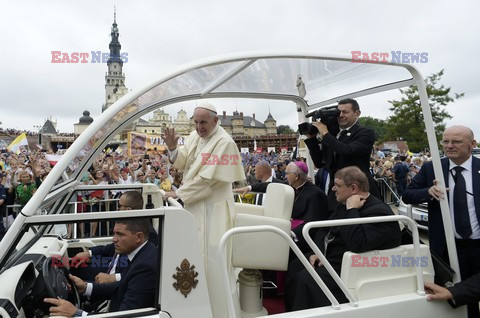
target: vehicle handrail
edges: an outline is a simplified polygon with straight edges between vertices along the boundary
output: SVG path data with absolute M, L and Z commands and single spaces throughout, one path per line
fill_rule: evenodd
M 126 190 L 137 189 L 141 189 L 143 188 L 142 184 L 103 184 L 93 185 L 95 184 L 87 185 L 79 183 L 75 188 L 75 191 L 90 190 L 123 190 L 128 189 Z
M 168 205 L 170 206 L 182 208 L 184 207 L 175 199 L 171 197 L 170 196 L 167 200 Z M 167 192 L 162 189 L 159 190 L 162 196 L 163 197 L 166 193 Z
M 227 242 L 233 235 L 237 234 L 261 232 L 272 232 L 287 241 L 290 247 L 301 262 L 330 301 L 333 309 L 337 310 L 341 309 L 339 303 L 335 297 L 320 277 L 300 250 L 296 243 L 291 238 L 287 233 L 274 226 L 268 225 L 259 225 L 257 226 L 248 226 L 236 227 L 229 230 L 223 235 L 218 247 L 217 254 L 221 263 L 221 272 L 224 287 L 226 294 L 230 290 L 229 281 L 229 277 L 226 259 L 226 246 Z M 229 295 L 227 298 L 227 304 L 229 315 L 229 317 L 236 317 L 234 307 L 233 298 Z M 357 306 L 356 302 L 351 305 L 353 306 Z
M 310 229 L 315 228 L 361 224 L 371 223 L 392 222 L 396 222 L 400 221 L 408 224 L 413 236 L 414 254 L 415 258 L 420 258 L 419 233 L 415 222 L 406 216 L 392 215 L 394 216 L 382 216 L 372 217 L 356 218 L 309 222 L 305 224 L 304 228 L 302 229 L 302 233 L 307 243 L 329 273 L 348 298 L 352 306 L 356 305 L 357 301 L 348 289 L 344 283 L 315 243 L 309 233 Z M 416 268 L 417 282 L 417 294 L 421 296 L 425 296 L 422 267 L 418 266 Z

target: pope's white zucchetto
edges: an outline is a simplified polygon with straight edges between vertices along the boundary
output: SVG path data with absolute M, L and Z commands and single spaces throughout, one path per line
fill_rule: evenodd
M 206 109 L 213 112 L 217 114 L 217 111 L 214 105 L 210 103 L 206 102 L 204 102 L 200 104 L 194 109 L 201 108 Z

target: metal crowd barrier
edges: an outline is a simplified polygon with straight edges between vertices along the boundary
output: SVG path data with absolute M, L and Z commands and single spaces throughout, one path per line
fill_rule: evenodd
M 390 182 L 384 178 L 375 178 L 376 183 L 379 190 L 386 204 L 399 204 L 400 200 L 400 198 L 396 190 L 396 186 L 392 181 L 391 185 Z
M 18 204 L 15 204 L 11 205 L 7 205 L 5 210 L 5 214 L 1 220 L 3 223 L 5 230 L 9 230 L 8 229 L 10 226 L 11 225 L 8 219 L 9 214 L 10 215 L 9 211 L 13 211 L 14 219 L 19 212 L 20 212 L 21 207 L 22 206 Z

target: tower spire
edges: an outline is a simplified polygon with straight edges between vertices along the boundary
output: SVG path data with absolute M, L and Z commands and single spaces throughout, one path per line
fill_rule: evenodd
M 106 96 L 105 103 L 102 107 L 102 112 L 109 107 L 120 98 L 128 92 L 128 90 L 125 86 L 125 77 L 123 73 L 123 56 L 121 56 L 121 45 L 119 41 L 119 31 L 116 19 L 116 5 L 114 5 L 114 20 L 112 24 L 110 36 L 111 40 L 109 44 L 110 55 L 107 61 L 107 66 L 108 70 L 105 77 L 105 82 Z
M 116 62 L 120 62 L 118 63 L 123 64 L 122 60 L 120 59 L 120 55 L 121 45 L 119 41 L 119 31 L 118 26 L 116 22 L 116 6 L 114 6 L 114 21 L 112 25 L 111 32 L 111 41 L 109 45 L 110 53 L 110 57 L 107 63 Z

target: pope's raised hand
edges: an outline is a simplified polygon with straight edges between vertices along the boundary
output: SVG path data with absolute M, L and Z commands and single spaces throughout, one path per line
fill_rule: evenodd
M 176 134 L 174 128 L 165 128 L 162 137 L 166 144 L 169 150 L 174 150 L 177 146 L 180 135 Z

